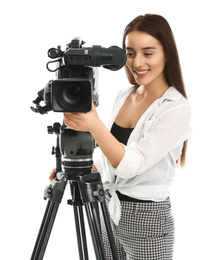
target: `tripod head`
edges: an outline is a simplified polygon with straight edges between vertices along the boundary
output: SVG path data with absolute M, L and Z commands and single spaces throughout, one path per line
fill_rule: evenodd
M 78 176 L 81 176 L 90 173 L 92 168 L 93 163 L 92 156 L 95 146 L 95 142 L 92 136 L 89 132 L 81 132 L 70 129 L 65 124 L 61 125 L 55 122 L 53 126 L 48 126 L 48 133 L 51 134 L 55 133 L 57 136 L 57 146 L 52 148 L 52 154 L 56 154 L 56 173 L 62 171 L 62 165 L 64 171 L 68 177 L 68 180 L 76 180 Z

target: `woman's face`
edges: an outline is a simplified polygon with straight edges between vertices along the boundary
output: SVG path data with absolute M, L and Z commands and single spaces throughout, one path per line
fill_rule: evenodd
M 153 84 L 162 84 L 165 80 L 164 74 L 165 60 L 165 56 L 164 52 L 163 47 L 157 39 L 150 35 L 146 33 L 138 31 L 131 31 L 127 36 L 125 40 L 126 51 L 127 57 L 127 65 L 134 77 L 136 81 L 139 85 L 143 85 L 145 86 Z

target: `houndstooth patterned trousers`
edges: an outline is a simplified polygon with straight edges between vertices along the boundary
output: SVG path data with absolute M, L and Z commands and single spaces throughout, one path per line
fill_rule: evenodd
M 174 228 L 174 222 L 171 211 L 171 206 L 169 198 L 162 202 L 148 202 L 146 203 L 142 202 L 138 203 L 134 202 L 127 202 L 121 201 L 121 218 L 118 226 L 115 225 L 111 219 L 110 219 L 114 235 L 115 243 L 117 249 L 119 260 L 173 260 Z M 107 235 L 103 219 L 101 215 L 101 223 L 103 239 L 107 260 L 113 260 Z M 107 208 L 109 203 L 110 197 L 107 192 L 106 198 Z

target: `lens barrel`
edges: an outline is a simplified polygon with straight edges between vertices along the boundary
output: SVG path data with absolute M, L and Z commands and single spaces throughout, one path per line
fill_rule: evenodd
M 81 79 L 75 78 L 77 79 L 62 79 L 56 80 L 52 82 L 52 108 L 54 112 L 88 112 L 91 110 L 92 106 L 92 82 L 88 79 Z

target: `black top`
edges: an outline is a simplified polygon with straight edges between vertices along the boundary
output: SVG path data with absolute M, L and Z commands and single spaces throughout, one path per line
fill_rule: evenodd
M 115 122 L 114 123 L 111 129 L 111 132 L 113 135 L 117 140 L 125 145 L 127 145 L 127 140 L 128 142 L 129 137 L 132 132 L 134 128 L 126 128 L 118 126 Z M 116 192 L 118 196 L 120 201 L 138 202 L 152 202 L 150 201 L 140 200 L 133 198 L 130 197 L 120 193 L 121 192 L 117 191 Z
M 113 135 L 117 140 L 125 145 L 126 145 L 130 135 L 134 128 L 126 128 L 118 126 L 115 122 L 114 123 L 111 129 L 111 132 Z

